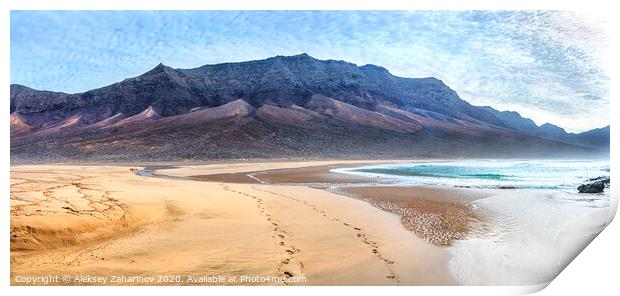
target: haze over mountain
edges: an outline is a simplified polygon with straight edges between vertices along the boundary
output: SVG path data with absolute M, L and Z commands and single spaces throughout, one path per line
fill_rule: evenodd
M 345 157 L 352 158 L 405 157 L 562 157 L 580 155 L 607 154 L 609 147 L 609 127 L 571 135 L 558 127 L 548 124 L 540 126 L 514 112 L 501 112 L 489 107 L 474 106 L 461 99 L 456 92 L 436 78 L 405 78 L 393 76 L 384 68 L 373 65 L 360 66 L 342 61 L 314 59 L 306 54 L 293 56 L 277 56 L 266 60 L 208 65 L 192 69 L 174 69 L 161 64 L 141 75 L 104 87 L 76 94 L 34 90 L 22 85 L 11 85 L 10 105 L 11 113 L 11 156 L 14 161 L 42 160 L 51 161 L 76 160 L 155 160 L 300 157 Z
M 487 106 L 482 108 L 484 108 L 495 115 L 507 127 L 525 134 L 550 139 L 582 146 L 591 147 L 601 149 L 609 149 L 610 143 L 610 126 L 594 129 L 580 133 L 569 133 L 560 127 L 550 123 L 546 123 L 539 126 L 534 123 L 531 119 L 522 117 L 519 113 L 512 111 L 498 111 L 491 107 Z

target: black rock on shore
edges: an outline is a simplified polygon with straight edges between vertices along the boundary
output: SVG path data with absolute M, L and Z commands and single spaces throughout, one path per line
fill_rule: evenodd
M 603 192 L 606 187 L 609 187 L 610 182 L 610 178 L 606 177 L 597 177 L 599 178 L 594 178 L 589 180 L 594 182 L 578 186 L 577 190 L 581 193 L 599 193 Z

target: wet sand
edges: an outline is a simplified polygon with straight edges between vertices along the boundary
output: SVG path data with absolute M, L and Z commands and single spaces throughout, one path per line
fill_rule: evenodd
M 414 232 L 418 236 L 437 246 L 450 246 L 453 241 L 462 239 L 474 232 L 484 231 L 486 222 L 483 214 L 473 208 L 471 202 L 491 195 L 488 191 L 460 190 L 462 189 L 427 187 L 378 186 L 374 187 L 338 187 L 335 192 L 366 200 L 374 206 L 381 209 L 398 215 L 406 228 Z
M 245 172 L 226 173 L 188 176 L 192 179 L 201 181 L 216 182 L 238 183 L 261 184 L 259 183 L 274 184 L 322 184 L 371 183 L 381 180 L 359 176 L 348 175 L 330 172 L 331 169 L 364 165 L 364 163 L 356 164 L 335 164 L 283 169 Z

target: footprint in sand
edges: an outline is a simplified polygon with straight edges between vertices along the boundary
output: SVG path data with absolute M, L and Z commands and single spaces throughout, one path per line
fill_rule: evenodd
M 282 240 L 277 243 L 280 247 L 286 248 L 285 253 L 289 256 L 281 260 L 281 264 L 278 270 L 282 274 L 287 278 L 293 277 L 293 272 L 292 272 L 285 268 L 285 266 L 288 266 L 294 258 L 294 255 L 299 254 L 302 250 L 293 246 L 287 246 L 285 240 L 288 233 L 280 228 L 279 221 L 269 212 L 264 204 L 263 199 L 257 197 L 244 192 L 240 192 L 232 190 L 226 186 L 221 185 L 223 189 L 248 197 L 250 197 L 256 201 L 256 206 L 260 211 L 261 215 L 265 216 L 267 221 L 270 222 L 273 227 L 272 230 L 274 233 L 273 238 L 275 238 L 275 235 Z M 300 273 L 304 266 L 303 263 L 300 261 L 296 263 L 299 265 Z M 285 286 L 289 283 L 284 282 Z
M 385 264 L 389 272 L 386 276 L 387 279 L 394 280 L 399 283 L 399 277 L 392 269 L 393 261 L 383 257 L 378 248 L 378 244 L 375 242 L 367 239 L 365 234 L 359 233 L 362 229 L 358 227 L 353 227 L 348 223 L 342 222 L 343 225 L 357 232 L 356 237 L 361 239 L 366 244 L 372 246 L 371 253 Z M 252 187 L 253 189 L 284 197 L 302 203 L 314 211 L 335 222 L 341 222 L 341 220 L 337 218 L 329 218 L 326 212 L 307 202 L 293 197 Z M 284 251 L 291 256 L 302 250 L 292 247 Z M 288 271 L 283 271 L 284 275 L 287 277 L 292 277 L 292 273 Z M 281 263 L 285 265 L 290 264 L 290 260 L 286 260 Z M 303 263 L 299 262 L 299 266 L 303 269 Z M 277 227 L 273 229 L 277 231 Z M 280 238 L 284 238 L 283 236 L 279 236 Z M 281 244 L 279 245 L 283 246 L 286 244 Z M 283 267 L 279 269 L 283 270 Z

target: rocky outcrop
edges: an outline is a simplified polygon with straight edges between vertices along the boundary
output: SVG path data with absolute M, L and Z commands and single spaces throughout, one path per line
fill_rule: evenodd
M 598 178 L 594 178 L 589 180 L 595 182 L 580 185 L 577 189 L 580 193 L 599 193 L 603 192 L 605 188 L 609 186 L 610 182 L 610 178 L 600 177 Z

